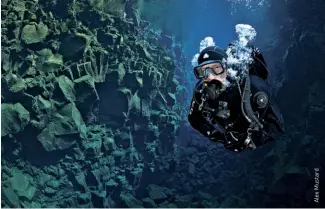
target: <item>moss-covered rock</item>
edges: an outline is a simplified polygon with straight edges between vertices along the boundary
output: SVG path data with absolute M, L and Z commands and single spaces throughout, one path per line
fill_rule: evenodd
M 113 179 L 108 180 L 105 184 L 105 187 L 108 192 L 112 192 L 118 185 L 118 183 Z
M 46 181 L 46 185 L 49 187 L 53 188 L 54 189 L 58 189 L 60 185 L 60 181 L 56 180 L 51 180 L 47 182 Z
M 26 90 L 27 86 L 25 80 L 23 78 L 19 77 L 14 74 L 10 75 L 12 76 L 8 76 L 8 80 L 4 80 L 5 82 L 1 85 L 8 85 L 9 91 L 13 93 L 17 93 L 20 92 L 24 90 Z
M 2 188 L 2 198 L 4 198 L 8 204 L 12 207 L 18 207 L 16 208 L 20 207 L 20 203 L 19 198 L 12 188 L 8 187 L 10 188 Z
M 57 190 L 50 187 L 46 187 L 44 190 L 44 194 L 50 197 L 54 196 L 57 192 Z
M 82 141 L 82 146 L 85 151 L 84 151 L 87 156 L 98 156 L 101 152 L 102 143 L 102 139 L 100 135 L 92 134 L 88 134 L 88 135 L 87 139 L 83 140 Z
M 153 59 L 151 55 L 148 51 L 145 45 L 141 43 L 144 43 L 142 42 L 138 42 L 137 45 L 138 50 L 140 54 L 140 56 L 145 58 L 151 60 Z
M 55 111 L 54 103 L 52 101 L 46 100 L 41 96 L 40 95 L 33 98 L 33 104 L 32 108 L 34 111 L 34 113 L 38 114 L 38 117 L 35 118 L 31 120 L 31 124 L 36 128 L 40 130 L 42 130 L 47 124 L 51 119 L 53 115 L 52 115 Z
M 129 111 L 133 113 L 133 115 L 140 115 L 141 113 L 141 99 L 138 94 L 138 91 L 137 91 L 131 96 L 130 95 L 129 105 L 130 109 L 131 110 Z
M 40 76 L 36 76 L 32 78 L 25 78 L 24 80 L 27 86 L 27 87 L 31 89 L 36 87 L 37 88 L 41 90 L 39 91 L 45 90 L 43 89 L 45 81 L 44 77 Z
M 74 103 L 69 103 L 61 109 L 54 116 L 53 121 L 49 123 L 45 129 L 39 134 L 37 138 L 41 142 L 43 146 L 46 151 L 63 150 L 68 148 L 75 143 L 78 139 L 86 137 L 87 130 L 79 111 L 76 107 Z
M 36 65 L 36 70 L 39 71 L 48 73 L 51 72 L 55 72 L 59 70 L 63 65 L 63 60 L 62 55 L 58 54 L 53 54 L 52 50 L 47 48 L 39 51 L 37 51 Z
M 82 193 L 77 196 L 77 201 L 79 205 L 83 205 L 89 203 L 91 199 L 91 197 L 89 193 Z
M 30 182 L 29 178 L 20 171 L 18 170 L 14 170 L 14 171 L 11 178 L 10 179 L 10 185 L 11 187 L 21 199 L 30 201 L 31 200 L 32 200 L 35 194 L 36 190 L 36 188 L 30 184 Z
M 109 137 L 104 137 L 103 140 L 103 147 L 106 153 L 107 152 L 111 152 L 115 150 L 116 148 L 115 140 L 113 138 Z
M 85 75 L 85 76 L 79 78 L 75 80 L 74 81 L 76 92 L 76 100 L 81 103 L 85 102 L 86 100 L 86 99 L 90 98 L 93 100 L 91 101 L 98 100 L 99 98 L 97 91 L 95 87 L 95 81 L 93 77 L 89 75 Z
M 15 103 L 17 104 L 2 104 L 1 107 L 1 120 L 2 118 L 1 127 L 1 136 L 5 136 L 9 134 L 16 133 L 17 133 L 23 130 L 28 124 L 30 120 L 30 115 L 28 111 L 19 103 Z
M 29 188 L 24 191 L 22 191 L 18 193 L 20 198 L 25 200 L 28 201 L 32 200 L 34 197 L 36 193 L 36 189 L 37 191 L 36 187 L 32 186 L 29 187 Z
M 47 36 L 49 32 L 47 25 L 40 23 L 38 24 L 34 22 L 33 22 L 24 26 L 22 30 L 21 37 L 23 41 L 27 44 L 39 43 L 40 42 L 44 40 Z
M 76 186 L 75 184 L 76 188 L 80 188 L 81 190 L 86 191 L 87 187 L 86 179 L 84 173 L 79 173 L 75 176 L 75 180 L 77 185 Z
M 24 175 L 20 172 L 14 172 L 13 175 L 10 180 L 11 184 L 11 186 L 15 191 L 19 192 L 27 190 L 27 189 L 29 186 L 29 181 L 25 175 Z
M 118 83 L 121 83 L 123 80 L 126 73 L 126 71 L 123 63 L 120 63 L 118 66 L 117 73 L 118 71 Z
M 74 83 L 67 77 L 63 75 L 57 78 L 56 79 L 58 86 L 64 96 L 66 100 L 70 102 L 74 102 L 76 99 L 75 94 Z
M 119 17 L 123 17 L 125 5 L 125 1 L 123 0 L 110 0 L 106 1 L 96 0 L 90 0 L 91 4 L 96 8 L 105 12 Z
M 53 106 L 49 100 L 45 100 L 41 95 L 36 96 L 38 97 L 34 97 L 35 99 L 34 103 L 36 107 L 34 108 L 36 108 L 40 111 L 49 111 L 52 107 Z M 36 109 L 35 110 L 36 112 Z

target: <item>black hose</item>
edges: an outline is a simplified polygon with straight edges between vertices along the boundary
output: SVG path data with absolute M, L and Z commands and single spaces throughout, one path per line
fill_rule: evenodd
M 247 121 L 251 124 L 253 123 L 257 124 L 260 128 L 263 128 L 263 126 L 255 115 L 252 109 L 250 99 L 251 90 L 250 86 L 251 87 L 249 75 L 247 75 L 243 91 L 242 96 L 242 105 L 241 103 L 242 112 Z

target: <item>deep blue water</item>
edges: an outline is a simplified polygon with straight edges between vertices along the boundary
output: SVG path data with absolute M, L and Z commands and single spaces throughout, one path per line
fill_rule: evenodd
M 217 46 L 226 47 L 228 43 L 237 38 L 235 31 L 235 25 L 240 23 L 252 25 L 257 31 L 256 43 L 261 46 L 269 43 L 277 31 L 278 25 L 274 25 L 268 16 L 269 8 L 271 3 L 267 2 L 260 5 L 258 5 L 258 0 L 252 1 L 247 5 L 244 1 L 239 1 L 242 3 L 235 3 L 238 1 L 214 0 L 194 0 L 190 1 L 184 0 L 178 0 L 176 1 L 170 1 L 171 3 L 162 4 L 163 1 L 158 1 L 162 5 L 156 4 L 149 4 L 148 9 L 144 10 L 144 18 L 149 19 L 151 23 L 160 28 L 164 28 L 168 31 L 166 32 L 174 35 L 176 39 L 184 44 L 184 51 L 186 55 L 190 57 L 199 51 L 199 44 L 201 40 L 208 36 L 213 37 Z M 284 4 L 280 2 L 279 8 L 284 7 Z M 161 9 L 164 5 L 166 9 Z
M 248 24 L 255 28 L 257 35 L 253 43 L 256 46 L 263 52 L 267 47 L 276 43 L 281 24 L 286 15 L 286 8 L 285 2 L 278 1 L 256 0 L 183 0 L 165 1 L 160 0 L 156 1 L 146 1 L 142 9 L 143 18 L 147 20 L 158 30 L 175 37 L 175 40 L 183 45 L 183 54 L 190 62 L 195 54 L 199 53 L 200 41 L 207 37 L 213 37 L 215 45 L 224 48 L 231 42 L 237 39 L 237 35 L 235 29 L 235 24 Z M 271 80 L 275 80 L 279 79 L 279 73 L 284 77 L 287 72 L 278 72 L 280 69 L 273 66 L 273 61 L 276 57 L 264 52 L 264 56 L 269 67 L 270 74 L 272 74 Z M 191 65 L 189 64 L 185 70 L 187 74 L 185 79 L 191 84 L 186 86 L 189 91 L 193 91 L 193 86 L 197 81 L 194 76 Z M 277 21 L 276 17 L 280 20 Z

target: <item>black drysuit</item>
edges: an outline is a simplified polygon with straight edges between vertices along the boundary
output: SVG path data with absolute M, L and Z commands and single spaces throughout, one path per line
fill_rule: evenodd
M 247 130 L 250 124 L 246 119 L 242 113 L 241 103 L 242 101 L 240 92 L 237 85 L 228 88 L 219 94 L 215 100 L 208 100 L 203 103 L 203 107 L 200 111 L 199 107 L 202 101 L 202 85 L 199 81 L 194 91 L 189 114 L 188 119 L 192 127 L 197 130 L 202 134 L 210 139 L 224 144 L 226 148 L 231 150 L 240 151 L 243 149 L 242 144 L 244 139 L 247 135 Z M 255 145 L 259 146 L 273 139 L 272 135 L 277 131 L 283 132 L 284 128 L 283 119 L 277 102 L 270 88 L 265 81 L 268 73 L 266 67 L 259 64 L 259 62 L 255 62 L 250 69 L 251 96 L 250 96 L 252 108 L 263 124 L 263 129 L 260 131 L 254 131 L 252 135 L 252 139 Z M 268 102 L 265 108 L 259 108 L 255 101 L 256 96 L 260 92 L 264 92 L 267 96 Z M 258 53 L 259 58 L 265 63 L 262 55 Z M 231 135 L 235 137 L 239 141 L 234 141 Z M 218 113 L 228 112 L 228 115 L 222 114 Z

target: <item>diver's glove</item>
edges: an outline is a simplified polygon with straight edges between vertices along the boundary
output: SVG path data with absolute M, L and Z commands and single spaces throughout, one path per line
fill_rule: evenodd
M 229 150 L 236 152 L 240 152 L 246 149 L 255 149 L 258 147 L 262 146 L 262 145 L 275 140 L 274 137 L 268 134 L 263 130 L 259 131 L 252 131 L 250 137 L 249 135 L 249 139 L 252 141 L 248 141 L 249 143 L 246 142 L 248 136 L 246 135 L 242 137 L 238 137 L 238 141 L 232 140 L 230 140 L 224 144 L 224 147 Z M 231 137 L 226 137 L 227 139 L 231 139 Z M 228 132 L 227 135 L 229 136 Z
M 227 133 L 221 133 L 221 132 L 217 130 L 213 130 L 209 135 L 209 139 L 214 142 L 222 143 L 226 149 L 236 152 L 239 152 L 243 150 L 244 149 L 243 144 L 244 143 L 240 140 L 241 141 L 236 141 L 230 136 L 229 132 Z
M 213 130 L 209 136 L 209 139 L 214 142 L 224 143 L 225 142 L 225 138 L 223 134 L 219 131 L 217 130 Z

